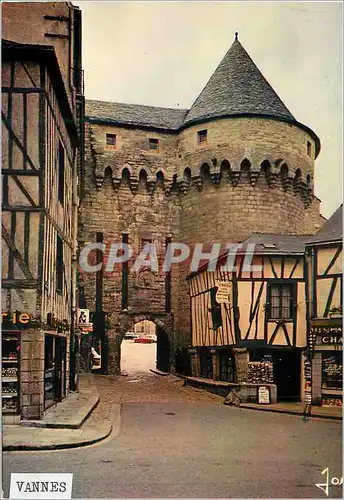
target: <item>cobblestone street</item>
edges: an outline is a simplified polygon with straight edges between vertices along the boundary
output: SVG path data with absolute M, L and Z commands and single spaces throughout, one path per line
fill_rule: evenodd
M 325 498 L 325 494 L 314 485 L 324 482 L 323 470 L 328 466 L 331 477 L 341 477 L 341 422 L 311 418 L 307 423 L 299 416 L 266 413 L 224 406 L 223 398 L 192 388 L 183 386 L 183 380 L 171 375 L 163 377 L 147 371 L 148 360 L 138 372 L 137 357 L 138 353 L 154 354 L 154 345 L 131 348 L 131 357 L 123 350 L 123 365 L 126 369 L 127 376 L 109 377 L 94 374 L 88 382 L 100 396 L 100 401 L 92 416 L 95 425 L 101 425 L 104 420 L 112 419 L 116 408 L 121 407 L 121 419 L 117 431 L 100 443 L 82 448 L 63 451 L 19 452 L 4 452 L 3 457 L 3 481 L 5 496 L 8 492 L 10 472 L 73 472 L 73 498 L 151 498 L 155 497 L 194 498 Z M 340 486 L 330 486 L 329 498 L 341 498 Z

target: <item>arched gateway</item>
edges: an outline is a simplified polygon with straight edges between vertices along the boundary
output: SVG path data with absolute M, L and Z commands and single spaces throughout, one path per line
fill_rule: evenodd
M 174 345 L 172 331 L 173 333 L 173 321 L 172 314 L 138 313 L 133 314 L 121 313 L 118 317 L 117 329 L 108 331 L 108 373 L 120 374 L 121 370 L 121 344 L 125 334 L 133 328 L 135 324 L 145 320 L 153 322 L 156 326 L 157 344 L 157 349 L 156 368 L 162 371 L 174 371 L 175 359 Z

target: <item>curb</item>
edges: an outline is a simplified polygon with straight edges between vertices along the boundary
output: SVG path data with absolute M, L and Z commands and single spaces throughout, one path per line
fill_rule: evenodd
M 251 410 L 267 412 L 273 413 L 286 414 L 301 416 L 303 416 L 303 412 L 301 412 L 290 410 L 275 409 L 263 408 L 259 408 L 248 406 L 244 405 L 246 404 L 242 404 L 238 407 Z M 309 413 L 311 414 L 307 415 L 309 419 L 314 418 L 319 418 L 333 420 L 341 421 L 343 417 L 336 417 L 338 416 L 320 414 L 314 413 Z
M 59 450 L 75 448 L 83 447 L 94 444 L 103 440 L 107 438 L 111 433 L 113 429 L 112 423 L 109 430 L 104 434 L 95 438 L 78 442 L 62 443 L 53 444 L 49 445 L 8 445 L 2 444 L 2 451 L 36 451 Z
M 163 376 L 167 376 L 172 374 L 169 372 L 164 372 L 160 370 L 156 369 L 150 369 L 150 373 L 151 372 L 158 375 Z
M 99 403 L 101 397 L 97 396 L 97 400 L 93 403 L 88 412 L 84 417 L 75 424 L 69 423 L 49 423 L 39 420 L 24 420 L 20 421 L 19 425 L 23 427 L 50 428 L 50 429 L 57 428 L 62 429 L 60 428 L 71 429 L 79 429 L 85 422 L 90 416 L 93 411 Z

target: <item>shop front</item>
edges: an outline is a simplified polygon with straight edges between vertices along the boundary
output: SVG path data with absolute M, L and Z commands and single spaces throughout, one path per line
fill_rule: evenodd
M 251 383 L 262 384 L 266 383 L 271 384 L 275 384 L 277 388 L 277 401 L 282 401 L 297 402 L 301 400 L 301 349 L 291 348 L 259 348 L 249 350 L 249 357 L 247 381 Z
M 10 414 L 11 415 L 15 415 L 19 414 L 20 408 L 19 400 L 20 402 L 20 334 L 13 332 L 3 332 L 2 335 L 2 411 L 4 415 Z
M 311 323 L 311 336 L 313 340 L 312 361 L 312 404 L 316 405 L 331 406 L 342 406 L 342 385 L 343 381 L 342 374 L 342 344 L 343 340 L 342 325 L 341 319 L 332 318 L 313 320 Z
M 2 410 L 6 423 L 13 424 L 19 422 L 20 419 L 39 419 L 43 417 L 44 411 L 64 398 L 67 394 L 69 372 L 68 365 L 67 336 L 60 334 L 48 333 L 38 329 L 34 329 L 28 325 L 24 328 L 8 328 L 6 324 L 2 332 Z

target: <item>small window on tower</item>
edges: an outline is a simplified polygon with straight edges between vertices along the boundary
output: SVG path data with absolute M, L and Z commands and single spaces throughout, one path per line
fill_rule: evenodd
M 159 139 L 154 138 L 150 138 L 149 141 L 149 148 L 150 150 L 159 151 Z
M 197 132 L 197 140 L 198 144 L 205 143 L 207 142 L 207 130 L 202 130 Z
M 307 141 L 307 155 L 310 156 L 311 156 L 312 153 L 311 142 Z
M 106 144 L 107 148 L 116 149 L 116 135 L 114 134 L 106 134 Z

